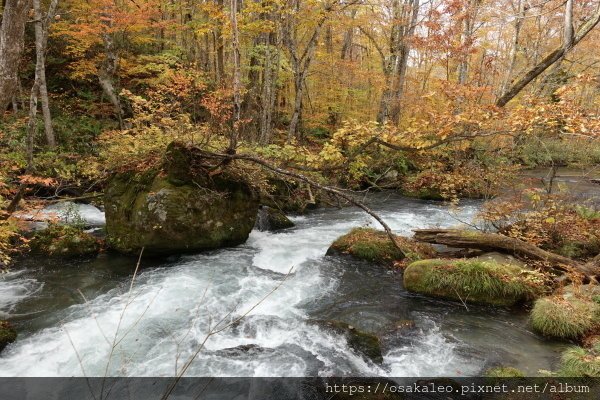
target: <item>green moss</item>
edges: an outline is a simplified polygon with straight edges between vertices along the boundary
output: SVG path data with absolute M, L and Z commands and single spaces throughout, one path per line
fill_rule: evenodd
M 407 290 L 432 296 L 446 298 L 468 302 L 507 306 L 511 306 L 517 303 L 534 299 L 544 292 L 543 277 L 535 272 L 524 270 L 515 265 L 498 263 L 490 261 L 470 260 L 461 261 L 434 259 L 420 261 L 410 264 L 404 272 L 404 285 Z
M 525 376 L 523 372 L 516 368 L 510 367 L 505 367 L 499 366 L 501 367 L 496 367 L 488 369 L 485 373 L 485 377 L 500 378 L 519 378 Z
M 574 297 L 552 296 L 537 300 L 531 312 L 531 324 L 534 330 L 546 336 L 564 339 L 576 339 L 580 338 L 600 325 L 600 305 L 588 299 Z
M 334 253 L 343 253 L 351 255 L 359 259 L 382 264 L 391 264 L 395 261 L 403 260 L 405 256 L 410 260 L 417 260 L 423 257 L 429 257 L 435 253 L 431 246 L 418 243 L 406 238 L 395 236 L 397 242 L 403 250 L 401 251 L 393 244 L 386 232 L 367 228 L 355 228 L 332 243 L 328 251 L 329 254 Z
M 0 352 L 9 344 L 15 341 L 17 337 L 17 332 L 13 329 L 11 324 L 7 321 L 0 321 Z
M 572 347 L 563 352 L 559 369 L 558 374 L 564 377 L 592 377 L 596 378 L 600 377 L 600 350 L 597 345 L 587 349 L 580 347 Z
M 30 247 L 34 253 L 38 253 L 52 257 L 67 257 L 86 256 L 95 254 L 99 252 L 101 246 L 97 238 L 88 233 L 84 232 L 81 226 L 52 223 L 44 230 L 37 232 L 32 239 L 30 243 Z

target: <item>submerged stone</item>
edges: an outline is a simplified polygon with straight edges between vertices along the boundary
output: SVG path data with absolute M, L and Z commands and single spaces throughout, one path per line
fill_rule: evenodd
M 0 321 L 0 352 L 9 344 L 15 341 L 17 337 L 17 333 L 16 332 L 8 321 Z
M 429 296 L 474 303 L 501 306 L 510 306 L 537 298 L 545 290 L 543 276 L 535 271 L 529 271 L 512 264 L 500 264 L 492 261 L 431 259 L 412 263 L 405 269 L 403 279 L 405 288 L 409 291 L 424 294 Z
M 259 205 L 257 191 L 237 172 L 226 166 L 218 175 L 201 168 L 193 169 L 197 160 L 191 150 L 180 144 L 172 143 L 168 148 L 161 168 L 140 173 L 117 173 L 110 179 L 105 194 L 107 240 L 111 247 L 123 253 L 138 253 L 144 247 L 144 254 L 172 254 L 205 250 L 237 245 L 245 242 L 254 226 Z
M 369 359 L 376 363 L 384 362 L 381 350 L 380 340 L 376 335 L 361 331 L 357 329 L 353 326 L 344 322 L 332 320 L 328 321 L 317 320 L 313 322 L 323 327 L 346 337 L 349 347 L 362 354 Z

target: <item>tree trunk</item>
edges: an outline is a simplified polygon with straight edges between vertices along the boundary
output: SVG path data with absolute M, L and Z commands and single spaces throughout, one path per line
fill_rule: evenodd
M 348 28 L 344 34 L 343 44 L 341 51 L 341 59 L 344 60 L 348 59 L 352 60 L 352 50 L 353 42 L 355 27 L 353 26 Z M 356 16 L 358 9 L 354 8 L 351 12 L 351 19 L 354 20 Z
M 123 111 L 119 97 L 114 85 L 114 76 L 115 76 L 118 64 L 118 56 L 115 49 L 114 40 L 110 32 L 106 31 L 102 35 L 105 53 L 105 58 L 100 67 L 98 73 L 99 82 L 104 92 L 115 109 L 120 128 L 123 129 Z
M 399 0 L 395 0 L 392 4 L 392 27 L 389 39 L 390 54 L 383 61 L 383 70 L 385 78 L 385 86 L 382 93 L 377 117 L 377 121 L 382 124 L 391 121 L 394 123 L 398 123 L 400 115 L 400 102 L 403 94 L 403 90 L 405 82 L 408 59 L 410 49 L 408 41 L 414 33 L 418 15 L 419 7 L 419 0 L 404 0 L 403 4 Z M 370 38 L 374 43 L 374 38 Z
M 460 60 L 458 71 L 458 83 L 462 85 L 467 84 L 469 72 L 469 53 L 468 49 L 470 48 L 472 40 L 474 21 L 479 0 L 469 0 L 462 23 L 463 23 L 463 30 L 461 36 L 461 49 L 463 53 Z
M 0 26 L 0 114 L 5 111 L 18 91 L 18 70 L 24 46 L 24 36 L 25 26 L 29 9 L 31 4 L 30 0 L 5 0 L 2 16 L 2 22 Z
M 221 28 L 217 26 L 213 33 L 215 56 L 215 74 L 217 83 L 222 83 L 224 76 L 225 72 L 224 61 L 224 47 L 223 34 Z M 224 0 L 216 0 L 216 3 L 220 11 L 222 11 L 224 7 Z
M 565 42 L 558 48 L 554 50 L 528 71 L 507 90 L 496 102 L 496 106 L 503 107 L 515 97 L 530 83 L 552 65 L 563 57 L 569 51 L 588 35 L 591 30 L 600 22 L 600 4 L 596 11 L 577 31 L 570 42 Z M 566 15 L 569 15 L 569 7 L 572 7 L 572 2 L 568 1 L 566 7 Z M 568 38 L 568 32 L 571 28 L 565 26 L 565 38 Z M 570 20 L 572 24 L 572 18 L 565 17 L 566 24 Z
M 33 0 L 35 23 L 36 68 L 36 78 L 39 82 L 38 89 L 41 102 L 46 139 L 48 145 L 51 149 L 56 146 L 56 142 L 49 105 L 49 101 L 47 87 L 45 69 L 45 54 L 47 46 L 48 32 L 50 24 L 54 17 L 59 0 L 52 0 L 47 14 L 43 16 L 41 11 L 40 0 Z
M 452 229 L 424 229 L 422 230 L 415 230 L 415 240 L 429 243 L 446 245 L 451 247 L 477 249 L 488 251 L 499 251 L 534 260 L 538 260 L 551 263 L 554 266 L 564 270 L 571 268 L 587 276 L 595 276 L 600 274 L 600 269 L 592 264 L 581 264 L 569 258 L 546 251 L 526 242 L 513 238 L 498 234 Z
M 273 116 L 275 108 L 277 93 L 277 81 L 280 64 L 280 57 L 279 53 L 276 33 L 271 32 L 269 35 L 269 41 L 266 47 L 265 54 L 265 59 L 260 107 L 259 138 L 259 143 L 265 145 L 270 143 L 272 134 Z
M 231 0 L 230 19 L 232 30 L 232 48 L 234 69 L 233 74 L 233 116 L 228 153 L 233 154 L 235 153 L 237 145 L 240 126 L 239 126 L 241 118 L 241 72 L 240 59 L 239 38 L 239 34 L 237 18 L 237 0 Z
M 512 44 L 509 56 L 509 63 L 507 71 L 500 89 L 500 94 L 504 93 L 507 89 L 515 69 L 518 54 L 520 45 L 520 36 L 523 24 L 525 17 L 525 0 L 519 0 L 517 5 L 518 11 L 517 16 L 514 23 L 514 30 L 515 30 Z
M 394 85 L 392 105 L 390 115 L 390 120 L 395 124 L 399 123 L 401 112 L 401 102 L 403 95 L 406 78 L 410 48 L 409 41 L 414 35 L 418 18 L 419 6 L 419 0 L 412 0 L 404 6 L 406 7 L 405 13 L 409 13 L 410 17 L 405 17 L 407 20 L 407 25 L 404 29 L 404 32 L 402 40 L 400 44 L 400 50 L 398 64 L 398 69 Z

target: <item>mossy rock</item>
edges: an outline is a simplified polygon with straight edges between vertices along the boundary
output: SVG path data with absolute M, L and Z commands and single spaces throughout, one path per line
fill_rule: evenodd
M 17 333 L 16 332 L 8 321 L 0 321 L 0 352 L 9 344 L 15 341 L 17 337 Z
M 254 226 L 259 205 L 257 191 L 242 177 L 233 170 L 227 168 L 215 175 L 206 170 L 192 168 L 198 160 L 191 150 L 182 145 L 173 143 L 168 147 L 162 167 L 140 173 L 117 173 L 109 180 L 105 193 L 106 226 L 108 246 L 124 253 L 139 253 L 143 247 L 146 255 L 160 255 L 199 251 L 237 245 L 245 242 Z
M 383 359 L 380 341 L 376 335 L 361 331 L 357 329 L 353 326 L 344 322 L 333 320 L 329 321 L 316 320 L 312 322 L 346 337 L 349 346 L 357 352 L 376 363 L 382 363 Z
M 289 220 L 285 214 L 281 211 L 267 206 L 261 206 L 259 210 L 257 219 L 256 224 L 257 228 L 261 231 L 275 231 L 290 228 L 295 226 L 293 222 Z
M 531 300 L 540 296 L 545 290 L 543 277 L 537 272 L 525 270 L 515 265 L 509 264 L 500 264 L 492 261 L 431 259 L 412 263 L 405 269 L 403 278 L 405 288 L 409 291 L 424 294 L 429 296 L 480 304 L 486 304 L 498 306 L 511 306 Z
M 569 348 L 563 352 L 558 372 L 558 375 L 564 377 L 591 377 L 596 378 L 600 377 L 600 343 L 597 343 L 589 348 L 578 347 L 578 346 Z
M 506 367 L 501 366 L 497 367 L 493 367 L 484 372 L 485 377 L 498 378 L 518 378 L 525 377 L 524 373 L 518 369 L 513 367 Z
M 404 251 L 400 251 L 392 242 L 386 232 L 376 230 L 369 228 L 356 228 L 335 240 L 327 251 L 328 255 L 339 254 L 347 254 L 359 259 L 377 263 L 391 265 L 396 261 L 403 260 L 405 257 L 412 261 L 433 256 L 436 252 L 430 245 L 418 243 L 410 239 L 399 236 L 395 236 L 396 241 Z
M 92 235 L 86 232 L 79 226 L 51 223 L 47 229 L 36 232 L 29 244 L 32 252 L 51 257 L 59 257 L 63 258 L 67 257 L 91 256 L 96 254 L 101 250 L 101 245 L 98 239 Z
M 575 340 L 580 338 L 600 327 L 600 305 L 588 298 L 565 295 L 556 295 L 549 297 L 541 298 L 536 301 L 530 315 L 530 319 L 532 327 L 535 331 L 545 336 L 570 340 Z

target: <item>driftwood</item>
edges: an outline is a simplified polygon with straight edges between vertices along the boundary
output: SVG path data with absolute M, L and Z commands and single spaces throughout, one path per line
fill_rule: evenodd
M 580 263 L 570 258 L 546 251 L 538 247 L 521 240 L 494 233 L 486 233 L 468 230 L 448 229 L 425 229 L 421 230 L 415 230 L 415 240 L 435 244 L 440 244 L 460 248 L 478 249 L 488 251 L 498 251 L 512 254 L 519 257 L 547 262 L 551 264 L 556 268 L 565 271 L 574 270 L 588 277 L 592 277 L 600 275 L 600 255 L 590 262 L 586 264 Z

